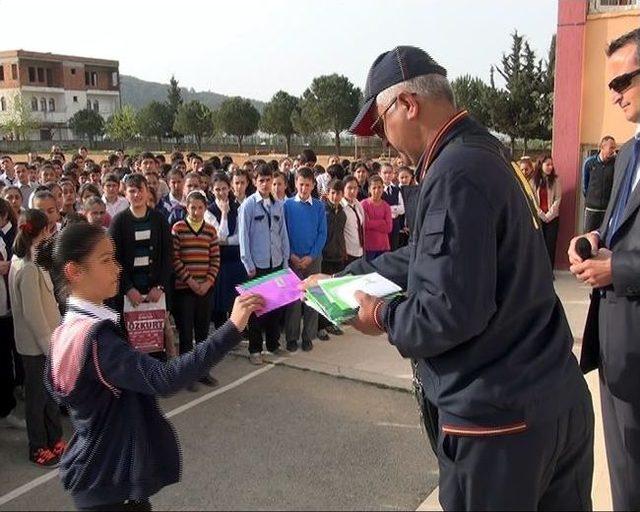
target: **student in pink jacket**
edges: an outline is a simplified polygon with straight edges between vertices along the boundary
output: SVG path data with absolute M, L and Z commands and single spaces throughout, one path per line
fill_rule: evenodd
M 375 175 L 369 179 L 369 191 L 370 197 L 362 201 L 361 203 L 365 213 L 365 234 L 364 238 L 365 253 L 367 261 L 371 261 L 380 255 L 390 250 L 389 233 L 391 233 L 393 225 L 391 208 L 382 198 L 384 187 L 383 181 L 379 176 Z

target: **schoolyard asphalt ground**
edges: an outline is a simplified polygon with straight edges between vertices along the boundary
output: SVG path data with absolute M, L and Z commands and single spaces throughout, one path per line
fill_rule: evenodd
M 245 347 L 241 347 L 215 369 L 221 386 L 196 393 L 183 392 L 161 402 L 179 433 L 184 459 L 183 481 L 160 492 L 151 500 L 157 509 L 369 509 L 438 510 L 437 465 L 421 429 L 415 402 L 411 392 L 411 368 L 384 337 L 363 337 L 348 328 L 343 336 L 315 344 L 313 351 L 284 356 L 273 364 L 257 367 L 248 365 Z M 24 434 L 5 430 L 0 438 L 0 510 L 59 510 L 73 505 L 62 489 L 54 471 L 43 471 L 24 462 Z M 611 510 L 611 499 L 604 447 L 596 372 L 586 376 L 593 396 L 596 419 L 595 466 L 592 496 L 595 510 Z M 588 304 L 588 288 L 577 283 L 569 273 L 557 272 L 555 286 L 567 314 L 576 342 L 573 350 L 578 355 Z

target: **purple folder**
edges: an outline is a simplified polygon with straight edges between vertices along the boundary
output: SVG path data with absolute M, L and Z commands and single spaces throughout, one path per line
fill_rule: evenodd
M 256 316 L 260 316 L 301 299 L 304 293 L 299 288 L 301 281 L 299 277 L 290 269 L 284 269 L 237 286 L 236 289 L 239 294 L 250 292 L 260 295 L 264 298 L 266 303 L 264 308 L 256 313 Z

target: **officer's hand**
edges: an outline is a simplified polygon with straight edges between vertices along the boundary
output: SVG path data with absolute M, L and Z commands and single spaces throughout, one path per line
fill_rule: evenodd
M 315 274 L 310 276 L 306 279 L 299 285 L 299 289 L 305 291 L 310 288 L 318 286 L 318 280 L 329 279 L 332 277 L 329 275 L 319 273 L 321 274 Z
M 357 330 L 366 335 L 377 336 L 384 332 L 378 326 L 375 321 L 375 308 L 383 300 L 360 291 L 355 291 L 355 297 L 360 306 L 359 308 L 357 317 L 349 323 Z
M 612 284 L 612 275 L 611 258 L 612 252 L 605 248 L 601 248 L 598 252 L 596 256 L 583 262 L 571 266 L 570 270 L 579 280 L 588 284 L 595 288 L 600 288 L 608 286 Z
M 593 233 L 589 233 L 575 237 L 571 240 L 568 252 L 569 261 L 571 266 L 583 263 L 583 259 L 578 255 L 575 249 L 576 243 L 579 238 L 586 237 L 589 241 L 592 247 L 592 254 L 595 255 L 598 253 L 599 242 L 599 238 L 597 234 L 592 232 Z

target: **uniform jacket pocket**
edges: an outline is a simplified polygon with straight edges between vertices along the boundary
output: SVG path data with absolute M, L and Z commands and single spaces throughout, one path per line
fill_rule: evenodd
M 446 219 L 446 210 L 438 210 L 426 214 L 423 226 L 421 231 L 419 243 L 422 250 L 431 255 L 437 255 L 441 253 L 444 245 L 444 235 Z

